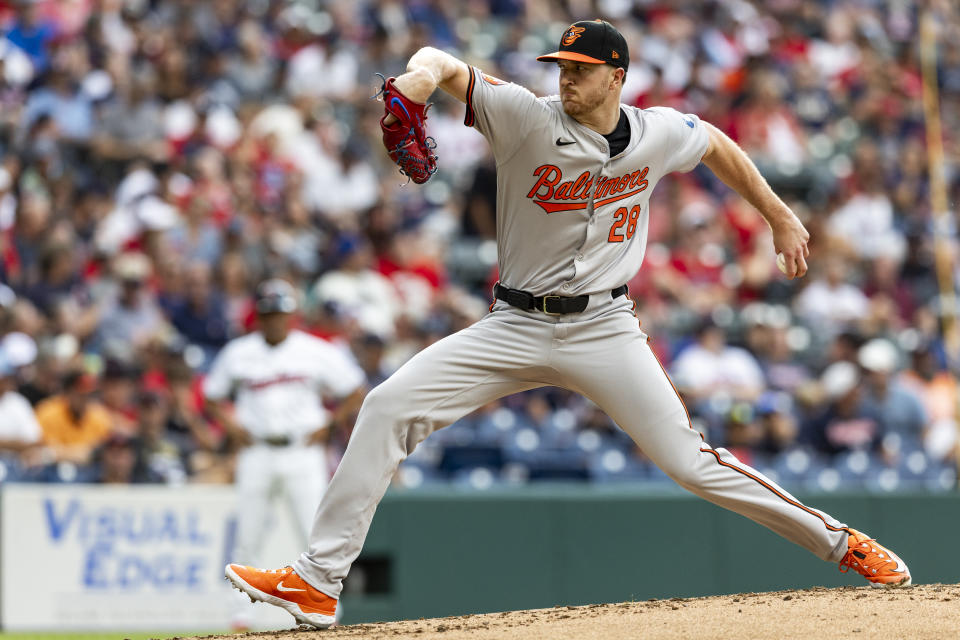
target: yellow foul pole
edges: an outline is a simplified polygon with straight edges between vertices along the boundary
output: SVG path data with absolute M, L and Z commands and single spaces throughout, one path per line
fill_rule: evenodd
M 928 6 L 922 16 L 920 28 L 920 53 L 922 72 L 922 93 L 925 121 L 932 212 L 934 217 L 935 262 L 940 292 L 943 334 L 949 362 L 954 366 L 960 361 L 960 331 L 957 320 L 957 297 L 953 275 L 952 253 L 949 245 L 951 224 L 946 184 L 937 78 L 937 23 L 934 10 Z M 955 421 L 957 425 L 957 444 L 955 448 L 955 461 L 957 465 L 958 487 L 960 489 L 960 405 L 955 410 Z

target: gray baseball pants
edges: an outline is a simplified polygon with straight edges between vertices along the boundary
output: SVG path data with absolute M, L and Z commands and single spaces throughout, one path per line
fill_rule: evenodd
M 293 564 L 297 574 L 323 593 L 338 599 L 347 571 L 360 552 L 378 504 L 400 464 L 428 435 L 487 403 L 508 394 L 549 385 L 566 388 L 586 396 L 607 413 L 663 471 L 685 489 L 716 504 L 746 516 L 829 561 L 839 561 L 847 550 L 847 528 L 827 514 L 805 506 L 765 476 L 745 465 L 724 449 L 712 449 L 690 425 L 687 411 L 640 328 L 629 298 L 593 295 L 585 312 L 560 316 L 523 311 L 498 302 L 491 313 L 473 325 L 424 349 L 370 393 L 364 402 L 346 452 L 316 512 L 308 550 Z

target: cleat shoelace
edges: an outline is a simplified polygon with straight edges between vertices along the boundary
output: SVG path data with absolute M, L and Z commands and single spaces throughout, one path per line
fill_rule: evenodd
M 848 550 L 839 565 L 839 571 L 846 573 L 851 568 L 865 577 L 870 578 L 877 577 L 888 564 L 896 565 L 887 553 L 873 544 L 875 540 L 869 539 Z

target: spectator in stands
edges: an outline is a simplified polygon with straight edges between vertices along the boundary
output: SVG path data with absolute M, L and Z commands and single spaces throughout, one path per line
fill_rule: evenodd
M 137 411 L 135 402 L 137 391 L 137 372 L 135 368 L 123 362 L 115 360 L 108 360 L 100 377 L 100 400 L 104 408 L 108 413 L 111 426 L 111 430 L 122 432 L 132 437 L 136 432 L 136 419 Z
M 879 448 L 883 436 L 881 416 L 874 406 L 864 402 L 861 386 L 862 379 L 857 365 L 844 361 L 831 364 L 824 372 L 820 380 L 827 403 L 825 408 L 808 421 L 804 428 L 803 439 L 821 453 L 833 455 L 841 452 L 855 450 L 874 451 Z
M 19 368 L 17 378 L 19 393 L 25 397 L 30 403 L 33 408 L 45 399 L 58 393 L 62 387 L 61 383 L 67 372 L 71 368 L 73 359 L 76 354 L 77 343 L 69 335 L 59 342 L 66 344 L 66 353 L 62 354 L 47 352 L 41 352 L 33 364 Z
M 353 341 L 352 350 L 359 365 L 366 375 L 367 383 L 370 388 L 374 387 L 387 378 L 390 374 L 385 369 L 383 362 L 385 350 L 385 341 L 379 336 L 373 333 L 363 333 Z
M 788 451 L 797 445 L 799 432 L 796 418 L 794 414 L 793 402 L 790 395 L 784 392 L 766 391 L 758 400 L 754 409 L 763 435 L 757 445 L 757 450 L 770 454 L 778 454 Z
M 733 398 L 753 402 L 764 389 L 763 373 L 754 357 L 745 349 L 727 344 L 725 330 L 709 319 L 704 319 L 697 330 L 697 341 L 679 354 L 672 366 L 672 375 L 674 382 L 684 395 L 696 403 L 718 393 L 723 393 Z
M 218 286 L 224 297 L 224 310 L 229 336 L 234 337 L 243 333 L 244 324 L 253 316 L 253 301 L 250 291 L 252 287 L 250 280 L 251 268 L 240 253 L 233 251 L 225 253 L 217 265 L 217 279 Z
M 889 255 L 880 255 L 873 258 L 871 270 L 864 287 L 864 293 L 872 299 L 882 297 L 890 302 L 896 311 L 897 328 L 907 326 L 912 320 L 917 309 L 917 293 L 911 285 L 900 278 L 901 268 L 901 262 L 897 257 Z
M 195 196 L 190 199 L 183 213 L 183 217 L 172 229 L 167 232 L 166 239 L 171 251 L 183 261 L 189 263 L 200 261 L 212 266 L 221 256 L 223 238 L 220 231 L 212 219 L 213 209 L 210 202 L 200 197 Z
M 913 391 L 920 398 L 929 419 L 929 426 L 924 435 L 924 447 L 933 459 L 939 460 L 957 459 L 960 454 L 960 440 L 957 422 L 957 408 L 960 401 L 960 393 L 955 376 L 939 364 L 932 347 L 927 341 L 918 345 L 911 353 L 911 365 L 902 372 L 900 380 L 904 387 Z
M 114 296 L 105 306 L 98 328 L 98 337 L 104 353 L 122 360 L 131 358 L 131 351 L 140 348 L 148 342 L 150 338 L 158 333 L 165 323 L 152 293 L 147 288 L 147 281 L 151 271 L 151 265 L 147 257 L 140 253 L 127 253 L 117 257 L 114 262 L 114 270 L 119 283 L 119 289 Z
M 848 330 L 840 333 L 833 337 L 826 349 L 824 357 L 827 364 L 843 361 L 850 362 L 857 362 L 859 350 L 866 341 L 861 333 L 855 330 Z
M 169 388 L 169 412 L 166 425 L 169 436 L 186 451 L 191 452 L 199 450 L 210 452 L 216 450 L 219 445 L 219 438 L 202 412 L 203 403 L 198 385 L 195 385 L 191 369 L 180 359 L 176 359 L 168 369 L 166 377 Z
M 93 106 L 89 96 L 78 85 L 65 68 L 53 68 L 47 76 L 47 81 L 29 93 L 20 124 L 22 135 L 30 135 L 34 140 L 34 151 L 37 156 L 57 151 L 53 148 L 60 139 L 68 142 L 85 143 L 89 141 L 94 129 L 94 119 Z
M 81 370 L 74 370 L 64 378 L 62 392 L 39 403 L 36 408 L 36 417 L 43 433 L 43 441 L 52 453 L 53 459 L 83 464 L 89 461 L 95 447 L 109 437 L 112 427 L 109 412 L 92 397 L 97 390 L 98 382 L 96 376 Z
M 147 158 L 159 162 L 167 161 L 170 149 L 164 137 L 164 126 L 163 107 L 157 97 L 152 74 L 137 72 L 117 64 L 113 78 L 114 92 L 98 109 L 98 117 L 94 130 L 92 143 L 99 156 L 108 160 L 128 161 L 140 158 Z
M 745 319 L 748 323 L 746 337 L 746 346 L 756 359 L 764 375 L 765 386 L 769 389 L 793 391 L 810 380 L 811 374 L 806 366 L 796 358 L 795 350 L 790 347 L 789 332 L 791 328 L 789 311 L 784 307 L 769 306 L 761 303 L 744 309 Z
M 80 339 L 86 340 L 95 330 L 100 317 L 100 309 L 92 297 L 90 288 L 78 271 L 82 257 L 76 249 L 76 237 L 70 237 L 69 239 L 55 240 L 45 247 L 40 261 L 41 279 L 32 289 L 36 295 L 34 302 L 55 324 L 57 328 Z
M 260 24 L 256 20 L 248 19 L 239 24 L 236 35 L 239 51 L 228 58 L 224 75 L 237 91 L 242 102 L 264 102 L 270 98 L 278 79 L 278 65 L 270 50 L 270 43 Z
M 736 456 L 738 460 L 750 465 L 754 464 L 753 456 L 760 446 L 765 435 L 753 407 L 749 403 L 739 402 L 733 405 L 725 420 L 722 439 L 724 447 Z
M 864 401 L 873 407 L 880 417 L 884 434 L 888 435 L 895 434 L 900 440 L 896 449 L 916 450 L 922 446 L 922 440 L 928 425 L 927 415 L 921 402 L 916 394 L 897 380 L 895 374 L 898 369 L 899 351 L 888 339 L 876 338 L 863 345 L 858 352 L 858 361 L 864 372 Z
M 392 336 L 400 307 L 396 291 L 388 279 L 372 269 L 374 257 L 369 243 L 359 236 L 343 237 L 336 248 L 337 269 L 329 271 L 316 282 L 312 293 L 320 304 L 333 302 L 364 329 L 382 336 Z
M 33 189 L 22 192 L 18 201 L 14 226 L 10 230 L 6 252 L 6 265 L 10 274 L 9 281 L 14 287 L 21 288 L 34 283 L 41 276 L 40 267 L 40 259 L 45 245 L 49 240 L 51 228 L 55 225 L 51 222 L 52 208 L 49 196 L 43 190 Z M 24 291 L 19 291 L 19 298 L 23 297 Z
M 858 257 L 871 259 L 883 256 L 897 260 L 901 258 L 905 250 L 904 237 L 894 228 L 894 213 L 887 189 L 877 146 L 872 141 L 866 140 L 860 143 L 854 153 L 857 165 L 855 175 L 857 182 L 856 188 L 845 203 L 831 214 L 829 221 L 831 236 L 842 243 L 845 249 Z
M 786 87 L 783 76 L 772 71 L 760 71 L 752 76 L 752 84 L 746 106 L 741 112 L 737 127 L 745 150 L 774 181 L 781 184 L 797 176 L 808 158 L 805 132 L 796 116 L 784 99 Z
M 92 481 L 103 484 L 131 484 L 157 481 L 145 465 L 136 440 L 132 437 L 118 432 L 112 434 L 98 447 L 94 453 L 90 469 Z
M 183 484 L 188 476 L 189 436 L 185 438 L 180 434 L 175 434 L 167 431 L 171 415 L 169 403 L 165 397 L 155 392 L 146 391 L 141 393 L 138 399 L 138 408 L 137 443 L 140 455 L 151 479 L 167 484 Z
M 46 71 L 50 60 L 50 46 L 57 34 L 54 24 L 42 18 L 38 0 L 14 0 L 13 4 L 16 9 L 15 20 L 5 34 L 7 39 L 28 55 L 37 73 L 41 74 Z
M 211 269 L 206 263 L 196 262 L 188 267 L 185 276 L 185 294 L 183 299 L 173 302 L 170 320 L 180 335 L 190 343 L 201 348 L 205 355 L 205 362 L 210 362 L 215 354 L 228 340 L 228 328 L 222 296 L 213 286 Z
M 832 336 L 844 329 L 853 327 L 867 316 L 869 309 L 869 301 L 863 291 L 849 281 L 848 266 L 839 255 L 826 255 L 821 258 L 819 273 L 807 276 L 808 280 L 812 280 L 797 298 L 794 309 L 798 316 L 813 326 L 816 330 L 823 331 Z
M 15 371 L 0 350 L 0 459 L 17 459 L 23 451 L 40 443 L 42 433 L 31 406 L 23 396 L 16 391 Z

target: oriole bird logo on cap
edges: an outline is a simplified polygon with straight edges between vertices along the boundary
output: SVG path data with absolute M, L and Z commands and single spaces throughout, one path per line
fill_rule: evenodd
M 581 34 L 585 29 L 582 27 L 571 26 L 564 35 L 561 43 L 565 46 L 569 46 L 573 44 L 576 39 L 580 37 Z

